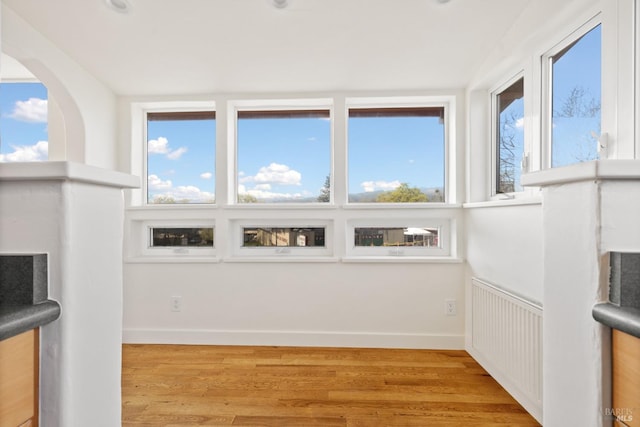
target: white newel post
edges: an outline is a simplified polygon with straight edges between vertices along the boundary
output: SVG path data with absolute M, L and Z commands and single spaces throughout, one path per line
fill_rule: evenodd
M 62 309 L 60 319 L 44 327 L 41 332 L 40 424 L 44 427 L 119 426 L 121 421 L 121 385 L 122 285 L 122 251 L 124 212 L 123 189 L 139 186 L 139 179 L 133 176 L 84 165 L 66 162 L 49 162 L 36 164 L 0 164 L 0 253 L 49 253 L 49 297 L 58 301 Z
M 602 160 L 526 174 L 522 179 L 524 185 L 542 187 L 543 201 L 544 294 L 543 299 L 543 424 L 547 427 L 572 425 L 589 426 L 611 426 L 611 417 L 606 415 L 611 403 L 610 329 L 595 321 L 591 315 L 594 304 L 608 300 L 608 251 L 635 249 L 640 251 L 640 226 L 636 223 L 640 210 L 640 162 L 633 160 Z

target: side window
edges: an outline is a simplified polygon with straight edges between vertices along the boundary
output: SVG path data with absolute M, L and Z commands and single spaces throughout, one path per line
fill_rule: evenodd
M 494 95 L 494 122 L 495 130 L 494 134 L 495 154 L 495 193 L 506 193 L 519 192 L 523 190 L 520 184 L 520 179 L 522 172 L 521 163 L 524 151 L 524 78 L 519 78 L 518 80 Z
M 147 169 L 146 196 L 148 204 L 215 204 L 215 144 L 216 130 L 215 111 L 180 111 L 178 112 L 148 112 L 146 116 L 147 120 L 146 161 Z
M 236 202 L 241 204 L 252 203 L 324 203 L 330 202 L 331 146 L 331 129 L 330 112 L 327 108 L 316 110 L 237 110 L 236 163 L 237 171 Z
M 598 140 L 601 133 L 601 26 L 598 25 L 554 54 L 549 57 L 550 71 L 551 108 L 549 133 L 551 141 L 550 160 L 551 168 L 581 162 L 598 159 Z
M 348 199 L 350 203 L 410 203 L 445 202 L 445 142 L 444 107 L 410 107 L 364 108 L 349 108 L 348 119 Z
M 48 100 L 47 89 L 43 84 L 35 82 L 1 82 L 0 87 L 0 162 L 21 162 L 44 161 L 48 160 Z

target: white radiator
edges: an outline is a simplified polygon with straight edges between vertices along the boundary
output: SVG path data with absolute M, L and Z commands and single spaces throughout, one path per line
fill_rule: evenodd
M 471 344 L 470 353 L 520 404 L 540 422 L 542 422 L 542 307 L 478 279 L 472 278 Z

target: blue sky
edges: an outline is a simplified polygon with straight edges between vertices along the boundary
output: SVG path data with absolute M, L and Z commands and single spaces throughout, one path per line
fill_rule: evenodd
M 47 89 L 40 83 L 0 83 L 0 162 L 37 161 L 48 160 L 47 105 Z
M 402 183 L 407 183 L 410 187 L 427 188 L 444 188 L 444 126 L 438 117 L 351 117 L 348 124 L 348 148 L 349 194 L 386 190 L 393 190 Z
M 317 198 L 331 169 L 331 122 L 326 118 L 293 118 L 285 119 L 263 118 L 244 118 L 238 124 L 237 173 L 238 193 L 251 195 L 262 201 L 296 201 L 302 199 L 313 201 Z M 402 183 L 421 188 L 442 188 L 444 184 L 444 159 L 443 126 L 436 117 L 360 117 L 348 119 L 348 192 L 352 194 L 392 190 Z M 194 203 L 213 202 L 215 194 L 215 120 L 210 120 L 150 121 L 148 128 L 148 175 L 149 199 L 161 195 Z M 47 119 L 47 90 L 40 83 L 1 83 L 0 88 L 0 162 L 46 160 L 48 151 Z M 600 102 L 600 30 L 599 26 L 584 37 L 554 65 L 554 99 L 564 100 L 572 88 L 579 87 L 584 90 L 585 99 Z M 562 118 L 555 115 L 553 125 L 553 165 L 558 166 L 593 157 L 595 148 L 594 135 L 600 135 L 600 119 L 591 117 Z M 518 138 L 523 139 L 522 123 L 516 123 Z M 559 109 L 562 101 L 554 104 L 554 111 Z M 511 108 L 522 107 L 515 103 Z
M 331 170 L 331 123 L 329 119 L 320 117 L 304 118 L 243 118 L 238 121 L 237 130 L 237 144 L 238 192 L 250 194 L 260 200 L 274 200 L 294 201 L 304 198 L 317 198 Z
M 172 198 L 176 203 L 185 200 L 198 203 L 212 203 L 215 199 L 215 146 L 216 124 L 214 119 L 209 120 L 189 120 L 149 121 L 147 126 L 148 152 L 148 197 L 151 202 L 157 194 Z

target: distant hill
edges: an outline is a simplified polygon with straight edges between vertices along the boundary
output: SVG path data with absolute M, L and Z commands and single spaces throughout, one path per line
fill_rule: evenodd
M 354 203 L 375 203 L 378 196 L 385 191 L 375 191 L 373 192 L 366 192 L 351 194 L 349 194 L 349 202 Z M 442 188 L 421 188 L 420 190 L 427 195 L 429 202 L 440 202 L 444 201 Z M 258 203 L 313 203 L 317 201 L 317 197 L 309 197 L 292 200 L 293 199 L 279 199 L 259 200 Z

